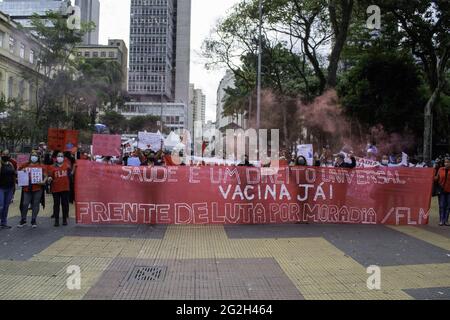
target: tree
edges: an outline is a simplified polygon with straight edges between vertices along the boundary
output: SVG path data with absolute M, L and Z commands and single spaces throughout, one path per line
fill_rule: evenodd
M 140 116 L 134 117 L 129 120 L 128 121 L 128 132 L 131 132 L 136 133 L 140 131 L 157 132 L 160 128 L 159 124 L 160 118 L 159 116 L 148 115 L 146 116 Z
M 34 116 L 34 122 L 40 132 L 32 138 L 37 139 L 41 139 L 46 136 L 48 128 L 52 126 L 62 127 L 70 125 L 70 107 L 72 102 L 79 101 L 74 90 L 77 76 L 76 61 L 74 51 L 76 45 L 82 42 L 83 35 L 94 27 L 93 23 L 82 23 L 81 30 L 72 30 L 67 27 L 67 18 L 56 12 L 48 11 L 45 20 L 38 15 L 34 15 L 31 20 L 33 34 L 42 45 L 40 50 L 37 54 L 37 60 L 36 73 L 31 79 L 34 83 L 34 87 L 37 88 L 36 105 L 31 111 Z
M 410 0 L 388 1 L 384 0 L 379 2 L 380 7 L 388 12 L 392 13 L 401 27 L 400 31 L 404 38 L 400 44 L 410 49 L 415 57 L 420 60 L 420 65 L 425 75 L 430 92 L 430 96 L 424 108 L 423 156 L 425 160 L 431 160 L 432 120 L 432 115 L 438 105 L 441 94 L 447 82 L 447 76 L 450 53 L 450 3 L 446 0 L 434 0 L 430 1 L 420 0 Z
M 127 119 L 121 114 L 115 111 L 106 111 L 105 114 L 100 117 L 100 119 L 101 123 L 107 126 L 110 130 L 111 134 L 120 134 L 124 132 L 122 131 L 125 131 L 127 124 Z
M 417 136 L 421 135 L 423 112 L 421 105 L 426 98 L 422 89 L 423 83 L 419 70 L 410 56 L 394 52 L 388 53 L 375 51 L 361 57 L 357 65 L 344 74 L 337 88 L 338 95 L 346 113 L 350 118 L 354 119 L 363 127 L 369 128 L 382 124 L 387 133 L 400 133 L 404 131 L 411 131 Z
M 3 93 L 0 97 L 0 145 L 4 148 L 8 148 L 13 152 L 17 147 L 26 142 L 32 137 L 35 132 L 35 128 L 33 124 L 33 120 L 29 113 L 24 111 L 22 107 L 23 103 L 16 99 L 6 99 Z

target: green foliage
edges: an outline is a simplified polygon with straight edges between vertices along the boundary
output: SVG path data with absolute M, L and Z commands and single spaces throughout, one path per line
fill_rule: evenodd
M 23 110 L 21 101 L 14 99 L 6 99 L 3 93 L 0 97 L 0 147 L 9 149 L 13 152 L 15 148 L 28 141 L 28 140 L 35 132 L 35 128 L 32 116 L 27 112 Z
M 410 57 L 395 53 L 380 53 L 376 52 L 360 56 L 358 64 L 345 74 L 337 88 L 338 93 L 346 113 L 351 117 L 355 118 L 364 126 L 370 127 L 382 124 L 388 132 L 400 132 L 405 129 L 413 131 L 418 135 L 423 131 L 423 106 L 426 101 L 426 97 L 421 90 L 423 83 L 418 69 Z

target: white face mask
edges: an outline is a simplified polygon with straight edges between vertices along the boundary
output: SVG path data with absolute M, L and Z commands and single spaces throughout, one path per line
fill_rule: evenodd
M 31 162 L 36 163 L 38 161 L 38 157 L 36 156 L 31 156 Z
M 61 164 L 62 163 L 64 162 L 64 157 L 57 157 L 57 162 Z
M 384 165 L 388 165 L 389 161 L 387 160 L 383 160 L 380 162 Z

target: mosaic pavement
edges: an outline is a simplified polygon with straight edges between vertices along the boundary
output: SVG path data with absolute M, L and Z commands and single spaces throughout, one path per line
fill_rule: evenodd
M 220 226 L 75 226 L 73 218 L 67 227 L 54 228 L 50 218 L 51 198 L 47 198 L 47 208 L 40 215 L 37 230 L 29 226 L 23 229 L 0 230 L 0 299 L 165 299 L 202 300 L 215 299 L 245 300 L 360 299 L 450 299 L 450 227 L 436 227 L 436 204 L 429 227 L 404 227 L 302 224 L 288 225 Z M 370 264 L 381 267 L 381 290 L 369 290 L 366 283 L 369 276 L 366 269 Z M 79 266 L 81 273 L 81 285 L 79 290 L 68 290 L 68 266 Z M 10 224 L 14 226 L 18 223 L 17 199 L 11 209 Z

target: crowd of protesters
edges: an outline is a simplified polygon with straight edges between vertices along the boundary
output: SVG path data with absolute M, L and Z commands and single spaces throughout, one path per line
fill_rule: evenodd
M 22 186 L 20 205 L 21 218 L 18 227 L 22 228 L 27 225 L 28 213 L 31 209 L 31 228 L 37 228 L 37 219 L 41 204 L 45 209 L 45 194 L 53 194 L 53 218 L 55 227 L 60 226 L 60 212 L 62 208 L 62 225 L 68 225 L 69 209 L 69 203 L 74 203 L 74 179 L 76 168 L 76 160 L 88 160 L 109 165 L 138 166 L 164 166 L 185 165 L 182 152 L 175 153 L 162 149 L 155 151 L 150 149 L 144 150 L 137 148 L 132 151 L 126 150 L 124 145 L 123 153 L 120 157 L 104 156 L 94 156 L 80 149 L 76 153 L 47 150 L 45 143 L 41 143 L 37 149 L 32 151 L 27 162 L 20 165 L 11 157 L 9 151 L 4 149 L 1 153 L 0 170 L 0 208 L 1 228 L 11 229 L 7 221 L 9 207 L 13 200 L 16 189 L 18 171 L 30 172 L 32 168 L 40 168 L 42 172 L 42 182 L 32 184 L 31 178 L 28 186 Z M 449 225 L 448 221 L 450 209 L 450 155 L 441 156 L 430 164 L 418 160 L 405 158 L 405 154 L 389 155 L 385 154 L 379 155 L 375 146 L 369 145 L 366 153 L 361 158 L 373 161 L 375 167 L 434 167 L 434 184 L 433 196 L 438 196 L 439 200 L 440 226 Z M 324 146 L 321 151 L 313 156 L 311 165 L 321 167 L 357 168 L 357 159 L 351 149 L 343 148 L 339 153 L 332 153 L 330 146 Z M 294 166 L 308 166 L 308 160 L 305 156 L 293 154 L 289 152 L 282 152 L 277 165 Z M 254 162 L 249 161 L 247 154 L 237 166 L 255 166 Z M 261 161 L 261 167 L 272 166 L 270 161 Z M 172 158 L 174 153 L 178 159 Z

